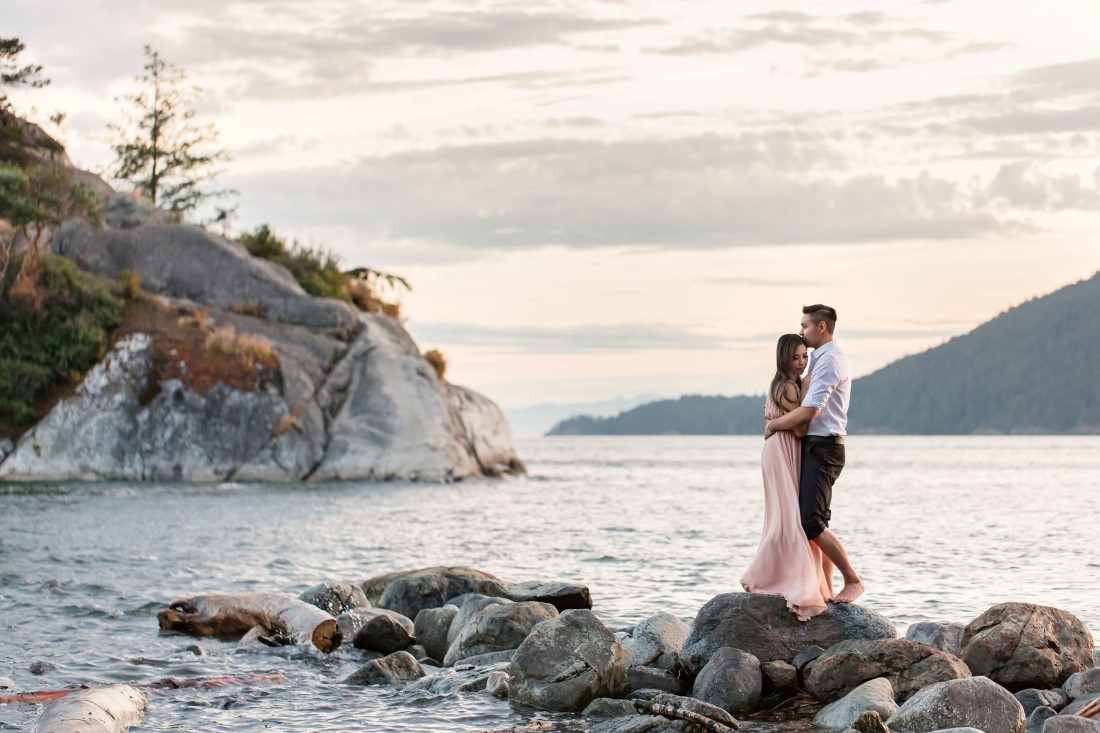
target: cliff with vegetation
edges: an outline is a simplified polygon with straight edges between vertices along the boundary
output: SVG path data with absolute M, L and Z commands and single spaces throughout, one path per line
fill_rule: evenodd
M 1100 273 L 1012 308 L 970 332 L 924 352 L 904 358 L 853 382 L 849 432 L 856 434 L 1100 434 L 1100 391 L 1096 385 L 1100 355 Z M 762 429 L 762 397 L 691 396 L 645 404 L 611 418 L 574 417 L 556 424 L 549 435 L 759 434 Z

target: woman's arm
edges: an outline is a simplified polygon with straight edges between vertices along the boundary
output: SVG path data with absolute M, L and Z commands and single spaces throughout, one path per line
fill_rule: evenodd
M 796 386 L 792 383 L 788 382 L 785 386 L 783 392 L 780 397 L 780 405 L 785 411 L 790 412 L 800 407 L 800 393 Z M 803 423 L 789 429 L 795 436 L 800 438 L 806 434 L 808 427 L 808 423 Z

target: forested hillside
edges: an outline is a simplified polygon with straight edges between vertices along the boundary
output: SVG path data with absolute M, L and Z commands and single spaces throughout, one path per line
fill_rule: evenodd
M 1100 272 L 1095 276 L 1012 308 L 970 332 L 924 352 L 901 359 L 853 383 L 849 428 L 851 434 L 1100 433 Z M 550 435 L 606 434 L 754 434 L 761 431 L 763 397 L 686 396 L 679 399 L 649 403 L 609 418 L 574 417 L 555 425 Z

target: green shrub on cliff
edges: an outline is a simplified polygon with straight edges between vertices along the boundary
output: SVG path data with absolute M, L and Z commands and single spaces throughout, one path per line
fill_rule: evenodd
M 333 255 L 318 248 L 312 248 L 295 242 L 289 243 L 274 233 L 265 223 L 252 232 L 242 234 L 238 240 L 253 256 L 268 260 L 285 267 L 295 278 L 304 290 L 311 295 L 351 302 L 346 276 L 340 269 L 338 261 Z
M 40 412 L 38 403 L 60 388 L 77 380 L 104 355 L 109 345 L 109 332 L 122 321 L 123 303 L 112 291 L 110 282 L 82 271 L 66 258 L 58 256 L 44 256 L 41 261 L 41 275 L 36 299 L 10 293 L 16 274 L 10 270 L 0 284 L 0 434 L 18 435 L 20 427 L 34 420 Z

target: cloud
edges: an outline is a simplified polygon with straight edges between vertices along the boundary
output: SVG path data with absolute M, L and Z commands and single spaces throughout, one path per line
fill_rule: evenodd
M 502 250 L 558 245 L 581 248 L 626 245 L 709 249 L 747 245 L 945 239 L 996 234 L 1011 225 L 975 205 L 971 195 L 954 182 L 923 174 L 891 180 L 879 175 L 831 176 L 826 172 L 844 161 L 823 136 L 778 131 L 734 136 L 708 135 L 678 139 L 611 142 L 560 139 L 454 146 L 365 159 L 340 168 L 271 173 L 234 179 L 229 183 L 270 207 L 272 215 L 298 229 L 313 229 L 338 220 L 362 242 L 411 241 L 473 249 Z
M 1047 174 L 1033 162 L 1017 162 L 1001 166 L 988 189 L 989 197 L 1003 201 L 1013 207 L 1043 211 L 1076 210 L 1095 211 L 1100 204 L 1100 192 L 1097 188 L 1097 183 L 1100 179 L 1100 168 L 1095 172 L 1092 183 L 1083 181 L 1080 177 L 1066 174 L 1058 175 Z

